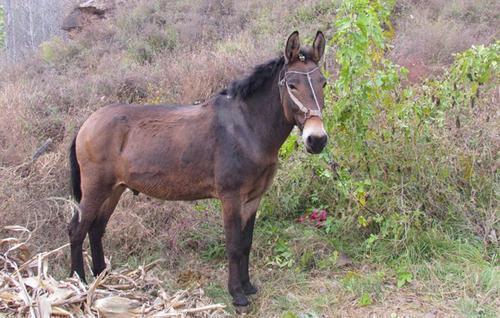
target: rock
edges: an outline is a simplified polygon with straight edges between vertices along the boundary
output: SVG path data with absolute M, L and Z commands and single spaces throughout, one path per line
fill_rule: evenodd
M 96 20 L 105 18 L 111 12 L 115 9 L 118 3 L 121 3 L 121 1 L 111 0 L 88 0 L 76 6 L 71 12 L 63 21 L 61 29 L 70 33 L 75 31 L 77 32 L 81 30 L 86 26 L 92 24 Z
M 249 305 L 247 306 L 234 306 L 236 313 L 240 315 L 245 315 L 251 312 L 251 306 Z
M 77 7 L 82 8 L 93 8 L 104 13 L 104 12 L 109 11 L 115 9 L 116 5 L 117 5 L 116 1 L 112 0 L 89 0 L 81 4 Z
M 336 264 L 338 267 L 342 267 L 350 265 L 354 264 L 353 263 L 352 259 L 348 256 L 345 253 L 341 252 L 338 257 Z
M 424 316 L 424 318 L 434 318 L 438 317 L 439 312 L 436 310 L 434 310 L 434 311 L 426 313 Z

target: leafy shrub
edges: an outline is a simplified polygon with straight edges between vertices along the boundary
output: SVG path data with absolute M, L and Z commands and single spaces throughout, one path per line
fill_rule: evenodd
M 84 52 L 84 48 L 79 42 L 75 41 L 71 41 L 67 42 L 63 41 L 60 37 L 55 37 L 49 41 L 43 42 L 40 46 L 40 55 L 43 60 L 44 61 L 52 66 L 56 66 L 59 68 L 63 68 L 67 67 L 71 64 L 77 62 L 80 57 L 81 59 Z
M 128 41 L 128 52 L 133 59 L 140 63 L 151 63 L 153 60 L 156 54 L 166 51 L 171 51 L 177 47 L 177 33 L 175 29 L 171 28 L 166 28 L 163 30 L 153 29 L 145 30 L 142 38 Z

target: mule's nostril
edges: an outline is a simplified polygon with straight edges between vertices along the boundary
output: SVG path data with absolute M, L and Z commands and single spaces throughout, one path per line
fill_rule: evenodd
M 321 152 L 325 146 L 327 142 L 327 135 L 323 135 L 317 136 L 311 135 L 306 138 L 306 145 L 307 149 L 310 153 L 314 153 L 316 154 Z
M 307 137 L 306 142 L 307 144 L 312 145 L 313 143 L 313 139 L 314 137 L 310 135 L 310 136 Z
M 306 140 L 306 143 L 312 146 L 318 145 L 319 146 L 323 146 L 325 145 L 327 141 L 327 137 L 326 135 L 318 136 L 314 136 L 310 135 L 312 136 L 308 136 Z
M 327 140 L 327 135 L 324 135 L 318 138 L 319 139 L 319 143 L 323 146 L 326 144 Z

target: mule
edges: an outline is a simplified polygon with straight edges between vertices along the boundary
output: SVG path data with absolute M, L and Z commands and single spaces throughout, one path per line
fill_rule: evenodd
M 256 213 L 263 195 L 270 185 L 277 169 L 279 149 L 295 126 L 299 126 L 307 152 L 316 154 L 321 152 L 328 139 L 322 122 L 323 90 L 326 81 L 318 66 L 325 49 L 325 37 L 319 30 L 311 47 L 301 47 L 298 32 L 294 31 L 288 38 L 283 55 L 256 67 L 250 75 L 234 82 L 204 103 L 197 105 L 152 105 L 146 106 L 119 104 L 103 107 L 92 114 L 83 124 L 72 143 L 70 157 L 73 193 L 79 207 L 69 224 L 69 232 L 71 251 L 71 273 L 77 273 L 81 279 L 85 279 L 82 244 L 88 232 L 91 250 L 93 275 L 99 275 L 105 268 L 102 238 L 107 224 L 123 192 L 127 189 L 164 200 L 191 200 L 216 198 L 222 201 L 228 271 L 228 289 L 233 298 L 234 305 L 245 306 L 249 304 L 246 296 L 258 292 L 249 279 L 249 259 Z

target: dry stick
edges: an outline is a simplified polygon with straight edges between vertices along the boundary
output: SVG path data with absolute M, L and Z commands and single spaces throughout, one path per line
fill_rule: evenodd
M 110 285 L 102 284 L 102 288 L 103 287 L 109 290 L 114 291 L 120 291 L 132 289 L 138 285 L 126 284 Z
M 212 304 L 214 305 L 210 305 L 189 309 L 183 309 L 173 313 L 158 313 L 152 316 L 152 317 L 156 318 L 167 317 L 173 317 L 185 314 L 192 313 L 222 309 L 224 309 L 226 306 L 222 304 Z
M 52 139 L 50 138 L 48 138 L 36 151 L 33 155 L 32 158 L 32 162 L 36 161 L 39 157 L 47 151 L 49 147 L 52 143 Z
M 126 275 L 120 274 L 116 275 L 114 275 L 118 278 L 123 279 L 128 282 L 135 287 L 137 287 L 137 282 L 135 281 L 130 277 Z M 117 284 L 120 285 L 126 285 L 124 284 Z
M 28 293 L 21 274 L 17 266 L 17 264 L 13 263 L 17 275 L 19 280 L 19 285 L 21 288 L 22 293 L 23 297 L 22 297 L 26 304 L 29 308 L 30 313 L 32 317 L 35 317 L 35 312 L 33 308 L 31 299 Z
M 158 259 L 144 266 L 144 270 L 147 271 L 151 269 L 151 268 L 155 266 L 159 263 L 165 261 L 165 259 L 161 258 L 159 259 Z
M 132 276 L 142 271 L 147 271 L 159 263 L 165 261 L 165 260 L 161 258 L 162 259 L 158 259 L 148 264 L 143 267 L 142 266 L 137 269 L 125 274 L 125 276 Z
M 78 295 L 68 299 L 62 300 L 55 302 L 52 303 L 53 306 L 59 306 L 66 305 L 74 303 L 79 303 L 87 299 L 87 293 L 83 293 L 83 294 Z
M 93 301 L 93 296 L 96 290 L 100 283 L 105 281 L 107 278 L 104 276 L 107 274 L 108 270 L 108 268 L 105 268 L 103 272 L 101 272 L 97 278 L 94 281 L 89 288 L 88 291 L 86 300 L 88 305 L 91 306 L 91 305 Z

